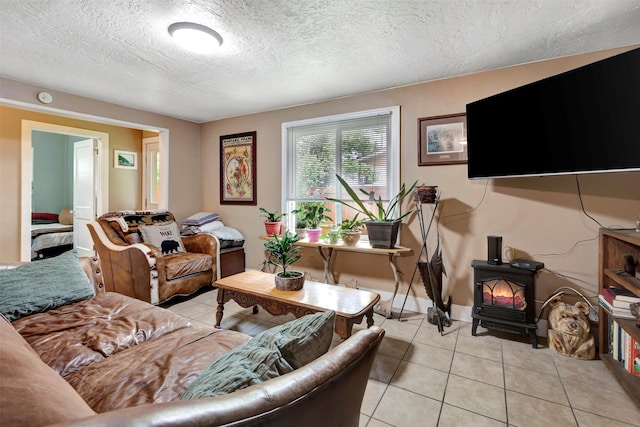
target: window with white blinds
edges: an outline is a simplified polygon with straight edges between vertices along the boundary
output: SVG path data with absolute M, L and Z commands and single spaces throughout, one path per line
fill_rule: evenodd
M 287 123 L 283 123 L 283 207 L 283 212 L 290 212 L 304 202 L 324 202 L 331 210 L 329 216 L 333 218 L 335 224 L 339 224 L 343 218 L 352 218 L 356 213 L 342 205 L 329 202 L 324 197 L 334 197 L 345 200 L 348 196 L 336 179 L 336 173 L 341 176 L 360 194 L 359 188 L 375 192 L 376 200 L 379 196 L 384 200 L 388 200 L 389 195 L 397 193 L 399 186 L 399 107 L 386 108 Z M 287 219 L 287 227 L 292 231 L 295 227 L 295 215 L 289 215 Z

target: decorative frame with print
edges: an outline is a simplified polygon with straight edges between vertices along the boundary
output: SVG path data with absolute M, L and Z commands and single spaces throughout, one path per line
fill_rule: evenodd
M 137 170 L 138 168 L 138 156 L 136 152 L 127 151 L 119 150 L 114 150 L 114 168 Z
M 418 133 L 419 137 L 418 152 L 418 166 L 425 166 L 467 163 L 467 148 L 466 113 L 455 114 L 422 118 L 418 118 Z
M 221 161 L 220 178 L 220 204 L 234 204 L 257 205 L 256 164 L 256 131 L 220 136 L 220 157 Z

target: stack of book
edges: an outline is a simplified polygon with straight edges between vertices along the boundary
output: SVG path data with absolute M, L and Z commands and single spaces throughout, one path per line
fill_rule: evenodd
M 613 287 L 609 288 L 603 288 L 599 296 L 599 304 L 614 317 L 629 319 L 634 319 L 634 317 L 631 313 L 630 309 L 630 305 L 635 302 L 640 302 L 640 297 L 625 288 L 618 288 Z

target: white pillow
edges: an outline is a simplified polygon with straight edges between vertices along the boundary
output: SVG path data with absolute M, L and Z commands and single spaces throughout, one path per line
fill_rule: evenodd
M 164 255 L 181 252 L 186 252 L 181 239 L 177 224 L 175 221 L 168 221 L 170 222 L 158 223 L 151 225 L 140 225 L 138 229 L 144 242 L 155 246 L 161 250 Z
M 224 225 L 222 221 L 217 220 L 200 226 L 199 229 L 200 232 L 211 233 L 215 230 L 224 227 Z

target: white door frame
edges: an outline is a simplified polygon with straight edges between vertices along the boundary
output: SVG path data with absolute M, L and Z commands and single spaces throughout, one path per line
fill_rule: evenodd
M 109 134 L 104 132 L 58 125 L 28 120 L 22 120 L 22 140 L 21 149 L 22 153 L 21 200 L 21 261 L 31 261 L 31 216 L 32 208 L 31 204 L 32 194 L 32 131 L 39 131 L 84 137 L 98 140 L 98 162 L 96 171 L 99 190 L 96 195 L 96 214 L 108 212 L 109 180 Z
M 149 210 L 150 184 L 151 173 L 154 169 L 150 163 L 149 154 L 149 146 L 157 143 L 159 152 L 161 164 L 163 162 L 162 147 L 159 141 L 159 137 L 147 137 L 142 139 L 142 167 L 143 171 L 142 178 L 142 198 L 141 205 L 144 210 Z M 167 206 L 162 202 L 163 194 L 160 188 L 160 194 L 158 194 L 158 202 L 154 205 L 161 206 Z M 158 169 L 162 170 L 162 164 Z

